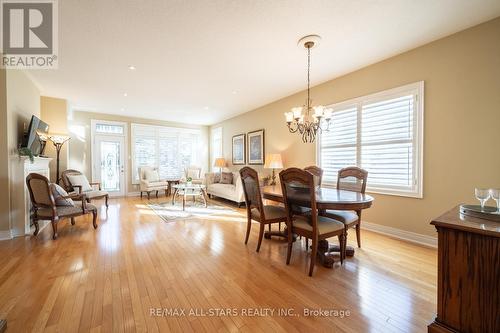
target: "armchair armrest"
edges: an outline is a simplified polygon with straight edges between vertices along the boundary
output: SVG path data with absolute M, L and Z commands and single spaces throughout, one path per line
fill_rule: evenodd
M 99 182 L 90 182 L 89 184 L 92 186 L 98 186 L 98 189 L 100 192 L 101 188 L 101 183 Z
M 81 201 L 82 205 L 82 210 L 84 214 L 86 211 L 86 195 L 82 193 L 80 194 L 72 194 L 67 196 L 63 196 L 62 198 L 75 200 L 76 201 Z
M 72 186 L 76 191 L 77 194 L 81 194 L 82 192 L 82 186 L 78 185 L 72 185 Z

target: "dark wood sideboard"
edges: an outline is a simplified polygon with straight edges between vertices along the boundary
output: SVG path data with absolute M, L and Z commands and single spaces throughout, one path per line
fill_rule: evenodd
M 438 234 L 438 250 L 437 317 L 428 327 L 428 333 L 441 332 L 479 332 L 484 333 L 491 332 L 500 333 L 500 223 L 472 217 L 465 216 L 460 214 L 459 207 L 455 208 L 435 219 L 430 223 L 436 227 Z

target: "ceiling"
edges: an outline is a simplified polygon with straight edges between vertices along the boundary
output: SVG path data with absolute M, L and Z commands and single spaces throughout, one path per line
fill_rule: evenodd
M 304 89 L 306 76 L 306 52 L 297 46 L 298 38 L 310 34 L 319 34 L 322 38 L 321 46 L 312 50 L 312 85 L 317 84 L 496 17 L 500 15 L 500 0 L 324 0 L 287 0 L 224 0 L 204 1 L 180 0 L 176 1 L 154 0 L 143 1 L 129 0 L 59 0 L 59 70 L 31 70 L 30 75 L 39 87 L 43 95 L 67 99 L 73 109 L 189 123 L 209 125 L 266 104 Z M 136 66 L 136 70 L 129 70 L 130 65 Z

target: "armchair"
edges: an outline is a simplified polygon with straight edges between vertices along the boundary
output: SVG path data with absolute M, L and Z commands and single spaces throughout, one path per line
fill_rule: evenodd
M 143 191 L 147 193 L 148 201 L 150 198 L 150 194 L 152 191 L 156 191 L 156 197 L 158 197 L 158 191 L 164 190 L 167 197 L 168 193 L 168 182 L 160 179 L 158 169 L 155 167 L 149 167 L 145 166 L 139 168 L 140 186 L 140 193 L 141 199 L 143 195 Z
M 190 166 L 184 169 L 184 174 L 182 178 L 182 182 L 186 182 L 187 178 L 192 178 L 192 183 L 195 184 L 202 184 L 204 183 L 204 179 L 202 176 L 202 168 L 200 167 L 194 166 Z
M 105 191 L 102 191 L 100 182 L 88 182 L 87 178 L 78 170 L 69 169 L 64 171 L 63 170 L 61 177 L 63 182 L 64 188 L 68 193 L 85 194 L 86 201 L 90 204 L 92 200 L 98 200 L 104 198 L 105 202 L 106 208 L 108 208 L 109 193 Z
M 52 225 L 54 241 L 58 237 L 57 228 L 57 223 L 63 218 L 70 218 L 73 226 L 75 222 L 74 217 L 92 213 L 93 217 L 93 228 L 97 229 L 97 209 L 94 205 L 86 203 L 86 195 L 81 193 L 66 196 L 63 198 L 70 198 L 77 201 L 73 206 L 57 206 L 54 197 L 52 188 L 55 184 L 50 184 L 47 178 L 39 174 L 31 173 L 26 177 L 26 183 L 34 211 L 32 218 L 35 225 L 34 237 L 38 234 L 39 230 L 38 220 L 50 220 Z

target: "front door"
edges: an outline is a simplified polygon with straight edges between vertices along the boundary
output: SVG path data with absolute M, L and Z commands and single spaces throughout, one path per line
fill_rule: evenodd
M 109 192 L 110 196 L 125 196 L 125 164 L 124 153 L 125 141 L 123 136 L 103 135 L 95 135 L 94 140 L 93 173 L 94 180 L 100 182 L 102 190 Z

